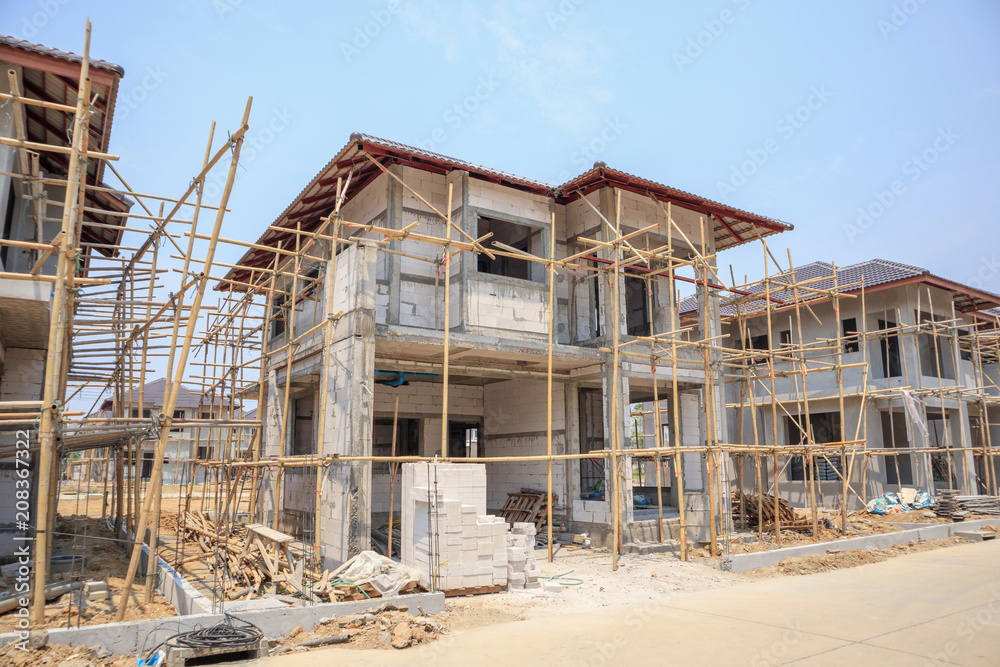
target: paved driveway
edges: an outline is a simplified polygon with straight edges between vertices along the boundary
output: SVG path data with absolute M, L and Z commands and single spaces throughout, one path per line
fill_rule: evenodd
M 475 629 L 429 645 L 403 651 L 357 651 L 337 648 L 272 658 L 259 663 L 268 667 L 318 665 L 494 665 L 501 667 L 536 665 L 602 666 L 607 665 L 879 665 L 1000 665 L 1000 540 L 900 556 L 881 563 L 815 575 L 763 580 L 644 606 L 565 615 Z

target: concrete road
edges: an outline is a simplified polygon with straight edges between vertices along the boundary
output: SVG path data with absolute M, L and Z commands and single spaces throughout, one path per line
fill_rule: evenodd
M 1000 665 L 1000 540 L 901 556 L 881 563 L 815 575 L 764 580 L 637 607 L 556 616 L 471 630 L 429 645 L 402 651 L 358 651 L 336 648 L 267 659 L 259 663 L 268 667 L 318 665 L 494 665 L 501 667 L 536 665 L 600 666 L 609 665 L 876 665 L 880 667 L 938 665 Z

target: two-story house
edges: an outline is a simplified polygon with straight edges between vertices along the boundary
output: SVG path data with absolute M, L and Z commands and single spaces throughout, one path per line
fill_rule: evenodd
M 1000 438 L 1000 385 L 996 355 L 976 342 L 975 333 L 983 328 L 996 329 L 996 317 L 987 311 L 1000 305 L 1000 296 L 931 274 L 927 269 L 879 259 L 836 268 L 826 262 L 815 262 L 771 278 L 769 293 L 773 300 L 771 308 L 763 308 L 764 282 L 746 288 L 762 298 L 722 307 L 723 326 L 731 347 L 775 352 L 773 397 L 766 353 L 751 361 L 745 371 L 730 369 L 726 389 L 729 431 L 749 442 L 756 433 L 759 445 L 795 446 L 806 441 L 806 426 L 815 444 L 861 441 L 869 454 L 849 457 L 846 474 L 841 454 L 815 457 L 816 503 L 834 508 L 843 494 L 843 474 L 849 478 L 848 507 L 860 506 L 859 494 L 869 499 L 886 492 L 915 487 L 932 492 L 953 487 L 963 494 L 995 493 L 997 464 L 987 449 Z M 778 457 L 779 494 L 800 507 L 810 505 L 807 465 L 799 455 Z M 800 292 L 800 312 L 795 313 L 793 289 L 782 289 L 782 284 L 807 283 L 812 292 Z M 774 487 L 775 467 L 763 465 L 761 482 L 766 490 Z M 755 470 L 749 457 L 744 477 L 748 491 L 754 487 Z M 683 319 L 693 319 L 695 302 L 682 303 Z
M 417 233 L 443 240 L 448 235 L 443 217 L 452 218 L 454 240 L 483 239 L 484 248 L 508 248 L 540 258 L 569 258 L 596 271 L 559 268 L 555 273 L 553 327 L 553 453 L 579 455 L 606 448 L 613 428 L 625 443 L 631 403 L 651 399 L 654 380 L 650 362 L 624 357 L 616 374 L 608 350 L 614 326 L 622 339 L 677 329 L 674 291 L 662 266 L 633 259 L 615 281 L 608 244 L 619 231 L 637 248 L 672 252 L 676 258 L 713 257 L 719 251 L 792 228 L 785 223 L 730 207 L 600 164 L 559 187 L 400 144 L 357 133 L 302 190 L 228 275 L 234 291 L 253 285 L 272 292 L 267 393 L 263 402 L 265 457 L 303 455 L 382 456 L 390 454 L 394 411 L 398 400 L 396 454 L 482 458 L 546 454 L 549 273 L 543 262 L 470 250 L 445 254 L 442 245 L 413 238 Z M 383 463 L 333 462 L 318 485 L 314 468 L 288 468 L 266 471 L 262 485 L 263 520 L 272 521 L 277 510 L 283 531 L 309 536 L 317 510 L 321 519 L 320 543 L 327 562 L 339 562 L 368 545 L 372 520 L 382 521 L 389 508 L 388 466 Z M 607 527 L 611 520 L 606 459 L 581 457 L 553 462 L 554 490 L 576 526 Z M 690 445 L 701 444 L 705 426 L 698 396 L 708 389 L 697 350 L 680 350 L 699 364 L 658 363 L 656 378 L 661 397 L 669 397 L 676 372 L 681 421 Z M 545 461 L 487 462 L 488 506 L 493 511 L 522 488 L 544 489 L 548 478 Z M 308 237 L 334 209 L 338 181 L 347 185 L 334 276 L 328 270 L 331 228 L 315 238 Z M 269 270 L 309 241 L 309 252 L 271 285 Z M 623 473 L 624 522 L 633 522 L 632 477 Z M 329 366 L 324 367 L 322 322 L 334 317 Z M 447 424 L 443 415 L 444 333 L 448 332 Z M 691 484 L 699 484 L 700 457 L 691 456 Z M 334 302 L 328 313 L 325 294 L 335 275 Z M 615 377 L 619 383 L 618 411 L 611 410 Z M 308 298 L 288 299 L 306 285 Z M 611 300 L 619 293 L 618 322 Z

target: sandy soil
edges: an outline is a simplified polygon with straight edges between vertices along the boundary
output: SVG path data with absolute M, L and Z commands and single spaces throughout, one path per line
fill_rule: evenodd
M 939 517 L 927 510 L 916 510 L 890 515 L 878 515 L 861 512 L 848 515 L 847 522 L 847 535 L 842 535 L 840 531 L 840 516 L 838 512 L 821 510 L 819 514 L 820 526 L 818 537 L 814 539 L 811 532 L 783 531 L 780 547 L 776 542 L 773 533 L 765 533 L 762 542 L 755 530 L 740 531 L 730 545 L 730 554 L 752 553 L 787 547 L 895 532 L 903 530 L 899 523 L 915 523 L 932 524 L 951 523 L 950 519 Z M 699 549 L 694 552 L 698 557 L 709 557 L 707 549 Z M 797 510 L 802 519 L 810 518 L 805 510 Z M 967 520 L 986 518 L 993 518 L 988 516 L 970 515 Z M 823 527 L 824 518 L 832 525 L 833 529 Z
M 15 648 L 13 644 L 0 648 L 0 667 L 22 667 L 37 666 L 64 667 L 135 667 L 135 656 L 121 656 L 112 659 L 106 656 L 106 652 L 98 647 L 91 648 L 49 644 L 41 648 L 24 651 Z
M 832 553 L 787 558 L 772 566 L 745 573 L 743 576 L 748 579 L 760 579 L 784 576 L 800 576 L 854 567 L 867 564 L 881 562 L 898 556 L 944 548 L 948 548 L 967 543 L 964 539 L 951 537 L 938 540 L 915 542 L 879 549 L 843 551 Z
M 114 622 L 118 599 L 127 573 L 128 559 L 123 543 L 109 540 L 113 535 L 102 520 L 71 516 L 57 518 L 56 532 L 72 534 L 55 536 L 53 554 L 83 554 L 86 558 L 85 569 L 66 573 L 62 579 L 107 581 L 111 594 L 106 601 L 83 601 L 81 591 L 69 593 L 46 603 L 46 620 L 42 627 L 63 627 Z M 126 621 L 148 618 L 175 616 L 177 611 L 161 595 L 156 595 L 152 603 L 139 606 L 144 596 L 143 576 L 138 576 L 132 591 L 125 617 Z M 0 632 L 14 631 L 17 622 L 12 611 L 0 617 Z M 0 582 L 0 591 L 10 592 L 13 581 Z M 74 549 L 74 534 L 78 548 Z

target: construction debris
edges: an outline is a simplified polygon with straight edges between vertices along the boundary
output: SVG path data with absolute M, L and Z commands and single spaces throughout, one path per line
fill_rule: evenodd
M 738 516 L 745 506 L 747 523 L 749 527 L 760 527 L 762 520 L 764 525 L 773 527 L 775 520 L 775 497 L 765 494 L 745 494 L 737 489 L 732 492 L 732 503 L 734 515 Z M 781 498 L 778 502 L 778 517 L 782 529 L 792 529 L 800 522 L 800 518 L 795 511 L 787 501 Z
M 386 603 L 372 610 L 335 619 L 331 618 L 322 619 L 313 631 L 303 632 L 300 627 L 278 642 L 272 653 L 306 650 L 313 647 L 334 644 L 345 644 L 348 648 L 367 649 L 403 649 L 431 642 L 439 638 L 447 630 L 441 623 L 429 617 L 412 615 L 406 606 Z
M 979 515 L 1000 516 L 1000 496 L 956 496 L 954 500 L 958 503 L 962 510 Z
M 262 593 L 276 593 L 281 586 L 290 594 L 299 595 L 310 601 L 350 601 L 409 594 L 427 590 L 420 586 L 418 573 L 371 551 L 362 552 L 332 572 L 325 570 L 319 573 L 304 568 L 304 559 L 295 557 L 288 548 L 292 537 L 263 526 L 238 524 L 225 532 L 213 521 L 199 511 L 188 511 L 180 525 L 188 545 L 199 552 L 179 560 L 180 565 L 193 560 L 203 560 L 211 554 L 220 554 L 221 558 L 210 558 L 206 560 L 210 567 L 219 567 L 219 580 L 224 581 L 227 599 L 250 598 Z

